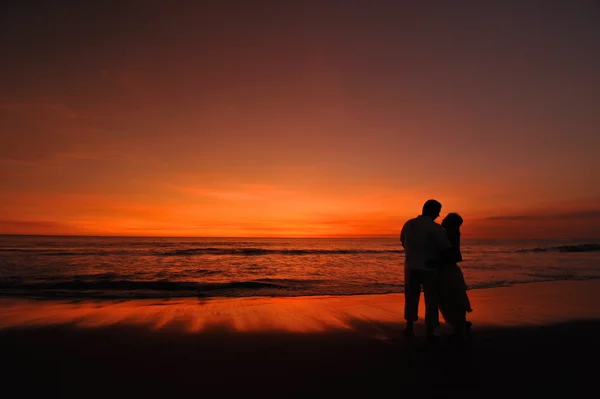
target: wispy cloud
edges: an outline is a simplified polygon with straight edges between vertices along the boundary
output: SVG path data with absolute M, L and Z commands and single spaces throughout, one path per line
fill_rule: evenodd
M 279 188 L 271 185 L 251 184 L 244 184 L 240 185 L 231 185 L 227 188 L 223 187 L 180 186 L 172 187 L 181 192 L 200 197 L 212 198 L 229 201 L 257 201 L 284 197 L 292 194 L 291 191 Z
M 29 221 L 7 220 L 0 220 L 0 225 L 10 227 L 22 227 L 29 228 L 27 227 L 38 228 L 53 228 L 61 225 L 60 223 L 48 221 Z
M 82 230 L 70 224 L 44 220 L 0 220 L 0 232 L 4 234 L 75 234 L 82 233 Z
M 241 191 L 220 190 L 208 188 L 193 188 L 189 187 L 187 188 L 181 188 L 181 191 L 201 197 L 205 197 L 214 198 L 222 200 L 233 201 L 248 201 L 263 200 L 267 198 L 263 195 Z

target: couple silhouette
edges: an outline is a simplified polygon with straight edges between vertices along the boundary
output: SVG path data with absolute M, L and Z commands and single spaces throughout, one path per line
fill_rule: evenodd
M 405 280 L 405 302 L 404 317 L 407 324 L 405 333 L 410 336 L 414 335 L 414 324 L 418 319 L 418 308 L 422 289 L 424 295 L 426 336 L 428 340 L 435 340 L 434 332 L 439 325 L 439 313 L 453 329 L 453 336 L 462 339 L 467 338 L 472 324 L 466 319 L 466 314 L 472 311 L 463 274 L 457 263 L 462 261 L 460 246 L 460 228 L 463 222 L 462 217 L 455 213 L 448 214 L 440 225 L 434 221 L 441 215 L 442 203 L 432 199 L 425 202 L 421 215 L 406 222 L 401 230 L 400 239 L 405 252 L 404 276 Z

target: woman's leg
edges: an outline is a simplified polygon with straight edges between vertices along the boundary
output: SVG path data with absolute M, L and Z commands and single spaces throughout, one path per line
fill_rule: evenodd
M 465 335 L 467 328 L 466 313 L 467 309 L 465 301 L 466 293 L 463 274 L 459 267 L 457 266 L 452 268 L 448 274 L 447 283 L 449 287 L 446 299 L 451 309 L 450 324 L 453 328 L 455 335 L 462 337 Z
M 465 281 L 464 276 L 464 275 L 461 268 L 457 266 L 457 273 L 461 283 L 460 283 L 462 287 L 464 287 L 462 294 L 462 300 L 464 304 L 465 310 L 468 312 L 472 312 L 472 309 L 469 297 L 467 291 L 468 287 Z

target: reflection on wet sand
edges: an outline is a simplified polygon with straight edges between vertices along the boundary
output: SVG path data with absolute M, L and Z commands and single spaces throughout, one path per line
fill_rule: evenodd
M 167 330 L 194 333 L 216 328 L 234 332 L 284 331 L 295 332 L 315 332 L 331 330 L 355 330 L 377 337 L 387 335 L 384 325 L 397 325 L 401 329 L 403 304 L 403 294 L 387 294 L 340 297 L 238 298 L 202 300 L 194 299 L 168 300 L 99 301 L 71 302 L 67 301 L 21 300 L 6 298 L 0 300 L 0 328 L 69 324 L 84 328 L 89 328 L 114 325 L 133 325 L 146 327 L 150 330 Z M 502 288 L 474 290 L 470 293 L 475 310 L 469 317 L 476 326 L 487 325 L 512 325 L 543 324 L 573 319 L 600 318 L 600 309 L 596 306 L 600 298 L 600 280 L 585 281 L 555 282 L 526 284 Z
M 399 295 L 383 295 L 364 297 L 310 297 L 276 298 L 216 299 L 199 301 L 194 299 L 160 301 L 152 300 L 85 302 L 21 300 L 17 301 L 6 299 L 0 301 L 0 326 L 5 327 L 30 326 L 60 324 L 73 324 L 80 327 L 96 327 L 120 324 L 145 326 L 152 330 L 163 329 L 197 332 L 218 325 L 233 331 L 250 332 L 265 331 L 313 332 L 334 329 L 352 328 L 348 321 L 357 318 L 374 321 L 393 322 L 398 321 L 401 307 L 401 299 Z

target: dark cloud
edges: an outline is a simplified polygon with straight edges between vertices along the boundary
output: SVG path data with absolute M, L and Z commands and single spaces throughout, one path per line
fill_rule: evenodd
M 577 219 L 589 219 L 600 218 L 600 210 L 586 210 L 582 211 L 565 212 L 555 213 L 549 213 L 541 215 L 537 214 L 523 215 L 498 215 L 485 218 L 483 220 L 502 221 L 524 221 L 547 220 L 554 220 L 558 219 L 562 220 Z
M 5 220 L 0 220 L 0 233 L 3 234 L 68 234 L 82 232 L 74 226 L 64 223 L 49 221 L 45 221 L 41 220 L 33 221 Z

